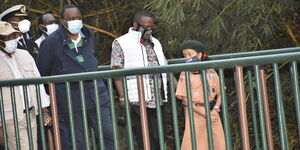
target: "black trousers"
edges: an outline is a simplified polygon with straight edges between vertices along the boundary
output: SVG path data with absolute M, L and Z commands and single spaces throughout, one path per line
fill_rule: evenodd
M 147 108 L 147 115 L 149 134 L 151 150 L 159 150 L 160 148 L 159 140 L 158 123 L 157 119 L 156 108 Z M 132 105 L 131 110 L 131 116 L 132 120 L 133 130 L 137 144 L 139 150 L 143 150 L 143 140 L 141 124 L 140 113 L 139 106 L 137 105 Z M 165 144 L 166 142 L 166 135 L 165 131 L 166 131 L 165 112 L 165 107 L 163 104 L 161 107 L 162 122 L 163 128 L 163 137 Z

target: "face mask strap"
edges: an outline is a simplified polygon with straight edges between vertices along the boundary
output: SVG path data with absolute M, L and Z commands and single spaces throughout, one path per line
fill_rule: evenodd
M 5 54 L 8 55 L 10 58 L 12 53 L 7 52 L 5 49 L 6 48 L 6 43 L 4 41 L 0 40 L 1 42 L 3 42 L 5 45 L 4 47 L 2 45 L 0 45 L 1 48 L 3 48 L 0 50 L 5 53 Z M 14 52 L 13 53 L 14 53 Z
M 48 32 L 43 29 L 41 29 L 43 33 L 48 34 L 46 33 Z M 47 31 L 47 29 L 46 26 L 42 24 L 41 25 L 44 29 L 45 27 Z
M 0 46 L 4 51 L 5 47 L 2 46 L 1 44 Z M 5 43 L 4 43 L 5 44 Z M 5 46 L 6 46 L 6 45 Z
M 0 40 L 3 44 L 4 42 L 4 47 L 3 47 L 0 45 L 3 49 L 7 46 L 6 45 L 5 41 L 1 40 Z
M 68 26 L 68 21 L 64 20 L 66 19 L 61 19 L 66 23 L 66 25 L 63 23 L 61 23 L 64 28 L 68 30 L 67 24 Z

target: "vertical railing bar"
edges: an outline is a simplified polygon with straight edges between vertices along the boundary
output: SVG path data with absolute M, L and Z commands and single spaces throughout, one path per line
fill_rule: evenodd
M 40 127 L 40 131 L 42 144 L 42 149 L 45 150 L 47 149 L 46 146 L 45 131 L 44 133 L 45 129 L 44 131 L 43 116 L 42 111 L 41 96 L 40 85 L 35 85 L 36 89 L 37 102 L 38 106 L 39 122 L 38 122 Z
M 264 110 L 262 96 L 261 82 L 260 78 L 261 79 L 259 71 L 259 67 L 258 65 L 254 65 L 254 67 L 256 79 L 257 94 L 258 106 L 260 125 L 261 137 L 262 142 L 263 150 L 267 150 L 268 148 L 266 137 L 265 119 L 264 116 Z
M 114 146 L 116 150 L 119 150 L 118 132 L 117 130 L 116 117 L 115 108 L 113 94 L 113 89 L 112 78 L 108 78 L 108 88 L 109 94 L 110 106 L 111 112 L 112 124 L 113 134 L 114 142 Z
M 214 150 L 213 138 L 212 133 L 212 128 L 210 112 L 211 111 L 210 108 L 209 94 L 208 96 L 209 91 L 208 86 L 209 86 L 207 81 L 206 72 L 206 70 L 202 70 L 202 76 L 201 74 L 203 88 L 203 92 L 205 103 L 205 111 L 206 117 L 207 133 L 208 140 L 209 144 L 208 142 L 209 148 L 210 150 Z
M 285 124 L 285 118 L 283 117 L 284 115 L 283 105 L 282 101 L 283 101 L 282 97 L 282 93 L 280 79 L 278 64 L 276 63 L 274 63 L 273 66 L 274 76 L 275 86 L 276 102 L 277 106 L 278 120 L 279 126 L 280 140 L 282 147 L 280 147 L 284 150 L 290 149 L 288 147 L 287 133 L 286 128 L 284 124 Z
M 235 69 L 236 72 L 235 77 L 236 84 L 237 90 L 238 91 L 237 94 L 239 110 L 240 122 L 241 133 L 242 137 L 243 149 L 246 150 L 250 150 L 249 134 L 248 123 L 246 107 L 246 98 L 244 82 L 243 67 L 241 66 L 236 66 Z
M 253 86 L 252 74 L 251 70 L 249 70 L 247 71 L 248 75 L 249 88 L 250 96 L 251 110 L 253 127 L 254 133 L 255 149 L 258 150 L 260 149 L 259 134 L 257 122 L 256 112 L 256 108 L 254 95 Z
M 72 146 L 73 150 L 77 150 L 76 139 L 75 133 L 74 120 L 73 112 L 72 99 L 70 84 L 70 82 L 65 82 L 66 87 L 67 101 L 68 108 L 69 120 L 70 126 L 71 138 Z
M 142 132 L 143 140 L 144 150 L 150 150 L 151 148 L 149 135 L 148 122 L 147 115 L 147 111 L 145 103 L 145 97 L 144 86 L 143 75 L 137 75 L 137 82 L 138 92 L 139 102 L 140 112 L 141 122 Z
M 222 112 L 224 128 L 225 132 L 226 148 L 227 150 L 231 150 L 232 148 L 231 132 L 230 123 L 228 115 L 228 108 L 226 92 L 225 86 L 224 71 L 223 69 L 219 69 L 220 86 L 221 97 L 222 101 Z
M 158 127 L 158 131 L 159 139 L 160 149 L 162 150 L 166 149 L 164 147 L 164 140 L 163 136 L 164 137 L 162 121 L 161 110 L 161 98 L 159 93 L 158 80 L 158 74 L 154 74 L 154 87 L 156 103 L 156 111 Z
M 95 78 L 93 81 L 94 91 L 96 102 L 96 112 L 98 129 L 97 129 L 98 131 L 99 139 L 98 143 L 99 141 L 99 147 L 101 150 L 105 150 L 105 146 L 103 136 L 102 118 L 101 113 L 101 107 L 99 102 L 100 102 L 99 92 L 98 87 L 98 82 Z M 94 132 L 95 134 L 95 131 Z
M 16 106 L 17 106 L 16 103 L 15 92 L 14 87 L 10 87 L 11 95 L 11 102 L 13 110 L 14 122 L 14 129 L 16 141 L 17 146 L 16 144 L 16 146 L 18 150 L 22 149 L 21 148 L 20 143 L 19 126 L 17 111 Z
M 51 110 L 52 118 L 53 128 L 54 136 L 53 136 L 54 138 L 55 150 L 61 150 L 61 142 L 59 126 L 58 114 L 57 105 L 56 97 L 55 84 L 53 83 L 48 83 L 50 99 Z
M 33 150 L 34 149 L 33 146 L 32 132 L 31 123 L 31 118 L 30 116 L 32 112 L 30 112 L 29 107 L 29 100 L 28 96 L 27 85 L 23 85 L 23 93 L 24 97 L 25 109 L 26 116 L 27 130 L 28 138 L 29 142 L 29 146 L 30 150 Z M 30 110 L 33 111 L 35 110 Z
M 260 74 L 261 84 L 262 92 L 263 102 L 264 112 L 266 123 L 265 121 L 266 125 L 267 141 L 269 150 L 274 150 L 273 139 L 272 134 L 272 130 L 271 119 L 269 105 L 267 89 L 265 73 L 264 69 L 260 69 Z
M 92 140 L 93 150 L 97 150 L 97 146 L 95 138 L 95 133 L 93 128 L 91 128 L 91 134 Z
M 7 150 L 8 150 L 8 139 L 7 135 L 6 122 L 5 118 L 4 103 L 3 104 L 4 99 L 3 98 L 2 87 L 0 87 L 0 103 L 1 119 L 1 124 L 3 132 L 4 145 L 4 149 Z
M 297 62 L 295 61 L 293 61 L 291 65 L 291 72 L 290 70 L 291 74 L 292 83 L 294 99 L 295 103 L 295 107 L 297 119 L 298 133 L 298 143 L 300 143 L 300 98 L 299 91 L 300 93 L 299 86 L 299 78 L 297 66 Z
M 173 73 L 169 73 L 168 75 L 169 77 L 170 85 L 169 83 L 170 87 L 171 104 L 172 110 L 173 127 L 174 131 L 175 143 L 175 146 L 176 150 L 180 150 L 180 142 L 178 122 L 177 106 L 176 97 L 175 99 L 175 94 L 174 81 L 173 83 L 174 79 L 174 75 Z
M 90 142 L 89 135 L 89 131 L 87 117 L 87 113 L 85 101 L 84 85 L 84 84 L 82 80 L 79 80 L 80 97 L 81 99 L 82 112 L 83 122 L 84 135 L 85 145 L 85 149 L 88 150 L 90 149 L 90 145 L 89 147 Z
M 282 124 L 283 122 L 284 136 L 285 134 L 284 138 L 287 149 L 285 150 L 289 150 L 289 147 L 288 134 L 286 122 L 285 114 L 284 110 L 284 106 L 283 101 L 279 101 L 281 102 L 281 112 L 283 120 Z
M 132 125 L 130 111 L 130 106 L 129 102 L 128 93 L 127 82 L 125 77 L 122 78 L 123 93 L 125 101 L 125 108 L 126 116 L 127 128 L 127 132 L 129 140 L 128 141 L 128 145 L 130 150 L 134 150 L 133 135 L 132 129 Z
M 187 96 L 188 113 L 189 115 L 190 128 L 192 143 L 192 148 L 193 150 L 197 150 L 197 143 L 195 131 L 194 115 L 193 108 L 191 88 L 190 74 L 191 73 L 187 71 L 186 73 L 185 71 L 186 80 Z

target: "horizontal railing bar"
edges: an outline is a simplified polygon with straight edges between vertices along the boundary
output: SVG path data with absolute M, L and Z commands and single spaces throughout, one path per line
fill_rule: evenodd
M 291 48 L 284 48 L 278 49 L 264 50 L 256 51 L 246 52 L 228 53 L 225 54 L 209 55 L 208 58 L 210 60 L 229 59 L 234 58 L 243 57 L 258 56 L 265 55 L 276 54 L 285 53 L 296 52 L 300 51 L 300 47 L 293 47 Z M 184 63 L 185 61 L 185 59 L 183 58 L 177 58 L 175 59 L 170 59 L 168 60 L 168 64 L 173 64 Z M 98 70 L 111 70 L 110 65 L 106 65 L 104 66 L 98 66 Z
M 294 47 L 290 48 L 283 48 L 279 49 L 263 50 L 256 51 L 244 52 L 230 53 L 222 54 L 212 55 L 208 57 L 210 60 L 227 59 L 242 57 L 258 56 L 265 55 L 279 54 L 284 53 L 299 52 L 300 48 L 300 47 Z
M 287 53 L 267 55 L 259 56 L 255 56 L 240 58 L 225 59 L 219 60 L 205 61 L 196 63 L 192 63 L 186 64 L 187 63 L 179 64 L 169 65 L 154 67 L 148 67 L 129 69 L 110 70 L 98 72 L 97 71 L 93 72 L 80 73 L 64 75 L 51 76 L 47 77 L 35 78 L 22 79 L 10 80 L 4 80 L 0 81 L 0 86 L 13 86 L 17 85 L 38 84 L 44 84 L 48 82 L 62 82 L 71 81 L 86 80 L 90 80 L 100 78 L 127 76 L 131 75 L 142 74 L 148 74 L 168 72 L 175 72 L 196 70 L 200 70 L 212 68 L 218 69 L 221 68 L 228 68 L 233 67 L 237 65 L 242 66 L 257 65 L 266 64 L 279 63 L 289 61 L 295 61 L 300 60 L 300 52 L 295 52 L 291 53 Z

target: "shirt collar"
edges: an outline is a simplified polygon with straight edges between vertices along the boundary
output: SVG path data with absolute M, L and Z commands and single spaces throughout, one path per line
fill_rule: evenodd
M 139 43 L 144 44 L 145 42 L 145 41 L 141 39 L 142 33 L 138 31 L 133 30 L 133 27 L 130 27 L 128 32 L 131 36 L 132 34 L 132 38 L 133 36 L 135 40 L 139 41 Z M 152 37 L 151 35 L 150 40 L 151 42 L 149 42 L 150 44 L 152 41 Z
M 46 39 L 46 36 L 43 34 L 42 33 L 41 39 L 42 41 Z
M 63 26 L 60 26 L 60 34 L 62 38 L 63 42 L 63 45 L 70 45 L 68 44 L 73 43 L 69 36 L 65 33 L 64 28 Z M 86 36 L 85 35 L 81 30 L 80 33 L 79 33 L 82 40 L 86 39 Z

